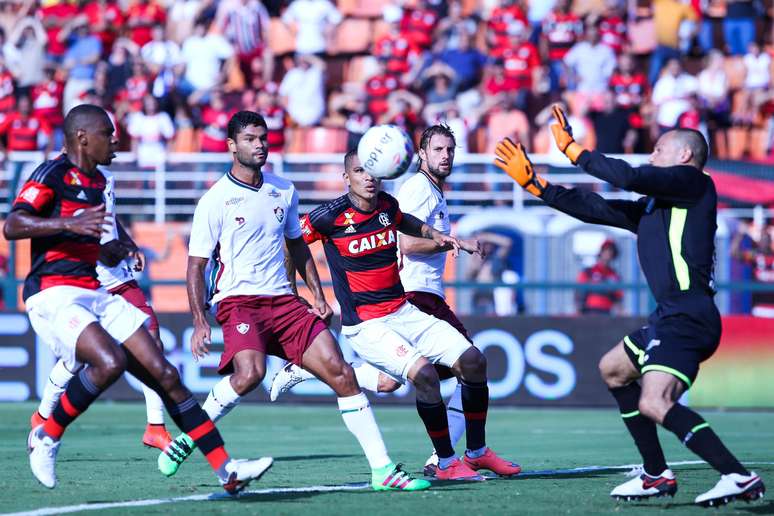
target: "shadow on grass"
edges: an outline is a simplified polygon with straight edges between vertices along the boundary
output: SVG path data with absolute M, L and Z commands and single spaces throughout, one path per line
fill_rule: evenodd
M 344 459 L 356 457 L 361 457 L 361 455 L 353 454 L 314 454 L 310 455 L 286 456 L 274 457 L 275 462 L 287 462 L 300 461 L 311 460 L 334 459 Z

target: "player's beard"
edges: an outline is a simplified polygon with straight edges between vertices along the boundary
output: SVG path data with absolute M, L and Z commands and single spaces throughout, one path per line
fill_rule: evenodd
M 453 164 L 450 164 L 448 170 L 441 171 L 439 166 L 435 166 L 437 167 L 432 167 L 429 162 L 426 161 L 427 173 L 434 177 L 441 179 L 445 179 L 447 177 L 451 174 Z
M 243 166 L 247 168 L 251 169 L 257 172 L 261 171 L 262 166 L 265 164 L 266 160 L 265 158 L 261 160 L 254 158 L 252 153 L 243 153 L 238 151 L 236 154 L 236 158 L 239 163 Z

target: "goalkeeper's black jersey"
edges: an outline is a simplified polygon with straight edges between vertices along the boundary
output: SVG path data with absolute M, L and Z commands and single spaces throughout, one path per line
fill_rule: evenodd
M 624 161 L 607 157 L 595 151 L 585 151 L 578 157 L 578 165 L 590 174 L 620 188 L 645 195 L 636 201 L 606 200 L 594 193 L 580 188 L 568 189 L 558 185 L 548 185 L 542 198 L 550 206 L 586 222 L 620 227 L 636 233 L 639 260 L 651 292 L 658 303 L 687 291 L 715 294 L 713 284 L 717 196 L 714 184 L 709 175 L 692 166 L 657 167 L 648 165 L 634 168 Z

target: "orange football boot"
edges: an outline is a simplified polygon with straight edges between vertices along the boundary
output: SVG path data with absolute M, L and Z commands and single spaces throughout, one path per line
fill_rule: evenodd
M 489 470 L 501 476 L 511 476 L 518 475 L 521 471 L 521 467 L 517 464 L 498 457 L 491 449 L 487 448 L 485 454 L 479 457 L 473 459 L 465 454 L 464 461 L 472 470 L 477 471 L 483 469 Z
M 142 442 L 145 446 L 159 449 L 163 451 L 172 439 L 164 424 L 148 424 L 143 435 Z

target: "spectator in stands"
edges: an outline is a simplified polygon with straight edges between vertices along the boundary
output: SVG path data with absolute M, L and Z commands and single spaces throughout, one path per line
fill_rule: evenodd
M 638 132 L 644 127 L 642 112 L 642 108 L 648 93 L 648 84 L 644 74 L 636 70 L 632 56 L 625 53 L 618 57 L 618 65 L 610 80 L 610 88 L 614 96 L 614 100 L 617 107 L 629 112 L 629 125 Z
M 459 88 L 460 82 L 454 70 L 444 63 L 439 62 L 435 62 L 425 70 L 420 77 L 421 85 L 421 90 L 424 94 L 425 101 L 426 105 L 439 104 L 446 103 L 454 100 L 459 92 Z
M 730 125 L 731 104 L 729 94 L 729 85 L 724 66 L 725 58 L 720 50 L 711 50 L 707 56 L 706 65 L 698 77 L 698 96 L 703 115 L 707 122 L 711 138 L 709 141 L 714 143 L 717 149 L 728 150 L 727 129 Z
M 138 50 L 136 45 L 127 38 L 120 38 L 114 43 L 107 61 L 107 95 L 111 98 L 115 97 L 125 88 L 126 82 L 132 74 L 132 61 L 138 57 L 133 54 Z
M 453 49 L 446 48 L 434 56 L 436 61 L 446 65 L 455 72 L 458 83 L 459 91 L 465 91 L 476 86 L 480 81 L 483 69 L 487 61 L 487 56 L 472 46 L 472 35 L 464 31 L 459 33 L 458 38 L 458 47 Z
M 147 67 L 153 80 L 151 90 L 152 94 L 158 98 L 164 98 L 169 94 L 175 83 L 175 68 L 182 63 L 181 49 L 175 42 L 165 37 L 165 32 L 163 26 L 157 25 L 151 29 L 151 40 L 140 49 L 140 57 Z
M 505 0 L 493 9 L 487 23 L 487 41 L 490 48 L 490 53 L 499 54 L 511 46 L 510 35 L 517 33 L 525 33 L 525 37 L 529 38 L 531 32 L 527 18 L 522 9 L 515 0 Z
M 448 4 L 448 15 L 440 20 L 435 29 L 435 40 L 443 42 L 444 49 L 456 49 L 460 48 L 460 38 L 467 36 L 475 35 L 478 29 L 478 24 L 479 20 L 477 14 L 464 15 L 462 3 L 460 0 L 451 0 Z
M 605 154 L 612 154 L 633 153 L 637 138 L 637 131 L 632 127 L 629 111 L 616 105 L 612 92 L 606 92 L 600 95 L 601 106 L 599 110 L 593 111 L 590 114 L 596 136 L 597 145 L 596 150 Z
M 32 91 L 32 100 L 33 114 L 40 119 L 46 120 L 52 128 L 52 141 L 54 150 L 62 147 L 63 143 L 63 135 L 62 128 L 64 119 L 63 108 L 63 99 L 64 83 L 58 78 L 55 64 L 49 62 L 44 65 L 44 80 L 35 86 Z
M 226 76 L 225 69 L 226 63 L 234 54 L 233 46 L 222 36 L 214 33 L 208 33 L 208 22 L 201 18 L 196 21 L 193 34 L 184 43 L 182 49 L 182 58 L 185 65 L 185 72 L 183 78 L 178 87 L 179 91 L 185 96 L 189 97 L 189 103 L 207 103 L 210 90 L 226 83 Z
M 103 55 L 109 54 L 115 41 L 123 29 L 126 24 L 126 18 L 121 8 L 115 0 L 89 0 L 84 7 L 84 11 L 89 21 L 89 25 L 100 40 L 102 45 Z
M 400 23 L 402 15 L 402 9 L 395 5 L 389 5 L 384 8 L 383 19 L 389 25 L 386 33 L 375 39 L 372 49 L 372 55 L 382 62 L 386 73 L 395 77 L 400 83 L 405 84 L 411 81 L 412 70 L 419 66 L 419 60 L 422 50 L 400 30 Z
M 652 102 L 656 111 L 655 121 L 658 126 L 658 133 L 662 134 L 667 131 L 677 127 L 681 116 L 692 108 L 691 98 L 698 92 L 698 82 L 695 77 L 684 72 L 679 59 L 672 59 L 667 62 L 665 72 L 654 86 L 652 97 Z
M 418 0 L 413 8 L 405 8 L 401 22 L 401 30 L 410 41 L 416 46 L 424 50 L 428 50 L 431 46 L 433 42 L 432 38 L 439 20 L 438 12 L 431 8 L 428 4 L 427 0 Z
M 46 31 L 48 40 L 48 58 L 58 63 L 61 63 L 67 48 L 66 39 L 58 37 L 64 28 L 79 12 L 78 6 L 74 3 L 64 0 L 43 0 L 40 7 L 37 11 L 37 16 L 41 21 Z
M 324 55 L 332 42 L 335 28 L 343 19 L 341 14 L 332 2 L 328 0 L 293 0 L 283 14 L 282 22 L 291 27 L 295 34 L 295 51 L 302 54 L 314 54 L 320 56 Z
M 127 131 L 132 140 L 132 150 L 136 156 L 137 162 L 140 167 L 154 167 L 166 159 L 167 143 L 173 139 L 175 132 L 172 120 L 167 113 L 158 110 L 158 102 L 152 95 L 146 95 L 143 99 L 141 111 L 131 114 L 128 119 Z
M 746 224 L 740 224 L 739 229 L 732 239 L 731 248 L 732 257 L 752 267 L 754 280 L 758 283 L 769 285 L 774 289 L 774 226 L 770 225 L 764 227 L 757 231 L 752 227 Z M 774 291 L 755 291 L 752 295 L 752 315 L 759 317 L 774 317 Z M 754 243 L 752 249 L 741 249 L 741 242 L 746 237 L 751 237 Z
M 549 69 L 550 89 L 552 93 L 558 93 L 566 84 L 566 75 L 563 61 L 565 56 L 573 46 L 583 35 L 583 25 L 579 17 L 570 11 L 570 0 L 557 0 L 555 8 L 551 11 L 545 19 L 542 26 L 542 52 L 546 57 Z
M 768 53 L 763 51 L 757 43 L 753 41 L 749 44 L 748 51 L 744 58 L 746 73 L 741 98 L 742 109 L 737 118 L 737 123 L 752 125 L 761 107 L 768 98 L 768 93 L 771 83 L 771 57 Z
M 227 129 L 228 123 L 231 113 L 227 108 L 220 90 L 212 90 L 209 103 L 202 108 L 201 113 L 201 117 L 202 127 L 200 133 L 200 143 L 199 147 L 202 152 L 227 152 Z
M 476 233 L 475 237 L 481 243 L 482 249 L 481 256 L 471 255 L 468 261 L 467 281 L 483 284 L 501 282 L 518 284 L 518 275 L 509 266 L 509 256 L 514 243 L 510 237 L 493 232 L 488 231 Z M 524 309 L 518 306 L 514 290 L 510 285 L 505 287 L 484 287 L 476 288 L 473 292 L 473 313 L 483 315 L 512 316 Z
M 609 239 L 602 244 L 595 264 L 582 270 L 578 275 L 576 280 L 579 285 L 600 285 L 612 283 L 619 283 L 621 279 L 617 271 L 612 266 L 612 262 L 618 257 L 618 248 L 613 240 Z M 591 290 L 581 289 L 576 291 L 575 298 L 578 314 L 612 314 L 619 305 L 623 298 L 623 293 L 620 289 L 602 290 Z
M 166 12 L 164 7 L 155 0 L 134 0 L 127 10 L 127 26 L 129 27 L 130 39 L 140 48 L 151 40 L 151 31 L 154 26 L 163 26 L 166 22 Z
M 5 35 L 9 35 L 18 24 L 21 19 L 29 14 L 29 11 L 33 4 L 34 3 L 29 1 L 23 2 L 18 2 L 6 0 L 0 2 L 0 30 Z
M 6 142 L 4 148 L 8 151 L 34 151 L 45 148 L 46 153 L 50 153 L 53 146 L 52 131 L 48 121 L 33 114 L 30 98 L 26 96 L 18 98 L 17 109 L 7 114 L 0 123 L 0 136 L 5 136 Z
M 46 56 L 47 35 L 40 21 L 31 17 L 22 18 L 10 34 L 7 42 L 3 47 L 3 52 L 6 57 L 8 67 L 15 77 L 19 95 L 29 95 L 33 87 L 45 79 L 43 70 Z
M 206 18 L 206 12 L 212 10 L 214 11 L 213 0 L 172 0 L 167 13 L 166 34 L 169 39 L 182 47 L 183 43 L 193 32 L 196 20 L 201 17 Z
M 754 0 L 727 0 L 726 14 L 723 20 L 723 32 L 726 45 L 731 55 L 743 55 L 747 50 L 749 45 L 756 40 L 756 32 L 755 19 L 757 15 Z
M 594 25 L 587 27 L 584 40 L 575 44 L 565 56 L 564 61 L 567 67 L 570 87 L 590 102 L 592 106 L 598 106 L 600 95 L 608 90 L 609 81 L 616 66 L 616 58 L 612 49 L 601 42 L 601 37 L 598 28 Z
M 421 98 L 414 94 L 406 90 L 398 90 L 390 93 L 387 100 L 388 104 L 388 111 L 377 120 L 377 124 L 391 124 L 400 127 L 410 135 L 414 134 L 420 123 L 420 116 L 423 105 Z
M 287 112 L 280 102 L 279 93 L 279 86 L 274 82 L 269 82 L 265 86 L 258 94 L 257 101 L 257 110 L 263 116 L 267 126 L 267 141 L 270 153 L 283 153 L 286 141 L 287 119 Z
M 78 15 L 67 24 L 59 34 L 60 40 L 68 41 L 68 47 L 64 55 L 62 66 L 68 74 L 64 92 L 64 108 L 65 112 L 69 111 L 75 104 L 79 95 L 93 87 L 95 70 L 101 55 L 102 49 L 100 39 L 91 33 L 86 15 Z
M 262 65 L 261 70 L 263 82 L 269 82 L 273 76 L 274 66 L 274 56 L 268 44 L 269 18 L 267 10 L 259 0 L 220 0 L 216 16 L 216 24 L 234 47 L 241 71 L 248 83 L 252 81 L 253 75 L 253 62 L 257 57 Z
M 368 112 L 373 119 L 377 119 L 389 110 L 389 106 L 387 102 L 387 98 L 390 92 L 399 89 L 401 85 L 400 81 L 393 75 L 387 72 L 385 67 L 385 63 L 381 62 L 377 64 L 375 73 L 365 81 L 365 89 Z
M 15 93 L 14 78 L 12 74 L 6 67 L 4 59 L 0 56 L 0 121 L 2 121 L 3 117 L 12 111 L 16 102 Z
M 649 75 L 649 84 L 654 85 L 658 79 L 662 68 L 667 61 L 680 58 L 679 33 L 681 24 L 685 21 L 695 21 L 697 17 L 695 12 L 690 5 L 679 0 L 653 0 L 653 11 L 656 34 L 657 45 L 652 54 Z
M 537 46 L 541 38 L 543 22 L 547 18 L 549 14 L 555 7 L 556 0 L 543 0 L 541 1 L 531 1 L 527 2 L 527 19 L 529 23 L 531 35 L 529 40 Z
M 279 92 L 283 104 L 293 122 L 297 125 L 303 127 L 315 126 L 324 117 L 326 104 L 325 99 L 324 82 L 326 63 L 321 58 L 311 54 L 297 54 L 294 59 L 293 67 L 288 70 L 280 83 Z
M 494 57 L 503 61 L 503 80 L 497 79 L 504 92 L 512 92 L 514 96 L 511 105 L 520 110 L 526 110 L 531 94 L 535 92 L 535 86 L 539 83 L 542 70 L 538 49 L 528 40 L 528 30 L 526 26 L 520 23 L 514 23 L 508 28 L 507 43 L 506 47 L 497 47 Z M 494 83 L 489 84 L 496 87 Z
M 352 95 L 341 94 L 331 98 L 330 111 L 336 118 L 331 125 L 343 127 L 347 132 L 347 138 L 346 149 L 352 149 L 357 148 L 358 143 L 363 134 L 374 124 L 374 119 L 368 111 L 368 106 L 365 95 L 358 94 Z
M 568 114 L 567 119 L 572 129 L 572 133 L 575 140 L 587 149 L 596 148 L 596 136 L 594 130 L 593 124 L 588 115 L 588 103 L 581 98 L 576 96 L 571 92 L 566 92 L 560 105 Z M 540 132 L 540 136 L 547 137 L 550 133 L 550 126 L 553 122 L 551 111 L 551 107 L 549 105 L 536 115 L 535 122 L 541 128 Z M 560 159 L 563 155 L 555 145 L 547 145 L 547 153 L 553 163 L 566 163 Z
M 625 21 L 625 15 L 622 2 L 618 0 L 605 0 L 605 9 L 597 24 L 601 39 L 601 42 L 611 48 L 617 56 L 622 53 L 627 42 L 627 27 Z
M 142 111 L 145 98 L 150 93 L 150 78 L 144 63 L 139 60 L 132 63 L 132 74 L 127 80 L 123 89 L 119 91 L 116 97 L 116 104 L 122 104 L 122 112 L 132 113 Z

